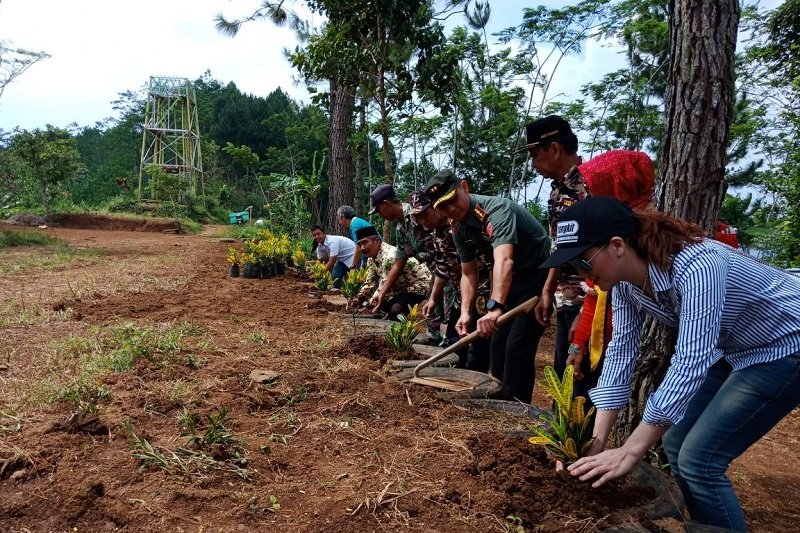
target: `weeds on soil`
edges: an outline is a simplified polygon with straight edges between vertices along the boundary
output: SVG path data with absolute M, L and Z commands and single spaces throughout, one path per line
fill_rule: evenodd
M 130 420 L 124 420 L 123 425 L 131 437 L 133 449 L 132 456 L 140 461 L 143 468 L 154 466 L 172 475 L 181 475 L 187 477 L 199 475 L 211 470 L 231 473 L 244 480 L 250 480 L 251 471 L 246 467 L 248 463 L 246 450 L 241 446 L 241 441 L 234 436 L 230 427 L 231 422 L 226 406 L 221 406 L 218 412 L 206 416 L 206 428 L 202 433 L 197 430 L 201 418 L 185 409 L 178 417 L 180 428 L 180 435 L 187 438 L 186 446 L 174 450 L 160 449 L 153 445 L 134 429 Z
M 544 445 L 548 453 L 556 459 L 568 464 L 573 462 L 585 454 L 593 442 L 591 422 L 595 411 L 593 406 L 588 413 L 584 413 L 585 398 L 581 396 L 573 398 L 573 373 L 574 367 L 571 365 L 566 368 L 562 380 L 558 377 L 554 369 L 549 366 L 544 368 L 545 379 L 539 384 L 556 404 L 555 412 L 551 415 L 540 415 L 549 427 L 535 427 L 531 429 L 537 434 L 529 439 L 530 443 L 536 445 Z

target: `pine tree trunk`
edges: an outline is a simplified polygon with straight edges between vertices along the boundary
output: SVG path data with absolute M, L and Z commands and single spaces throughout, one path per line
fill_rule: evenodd
M 699 2 L 695 0 L 669 0 L 670 53 L 670 71 L 666 97 L 666 120 L 663 138 L 660 184 L 657 203 L 660 210 L 701 225 L 713 236 L 718 212 L 724 192 L 724 176 L 728 138 L 733 108 L 733 63 L 740 10 L 738 0 L 722 0 L 715 2 Z M 641 353 L 634 376 L 631 399 L 627 408 L 620 413 L 614 433 L 616 443 L 621 443 L 638 424 L 647 399 L 661 382 L 674 352 L 676 331 L 659 326 L 648 319 L 644 327 Z
M 367 147 L 369 140 L 366 119 L 366 111 L 367 101 L 363 97 L 359 109 L 359 137 L 360 141 L 357 146 L 355 175 L 354 184 L 354 196 L 352 205 L 357 215 L 363 218 L 364 210 L 363 200 L 364 182 L 364 171 L 368 162 L 366 157 Z
M 355 97 L 353 88 L 339 83 L 334 80 L 330 80 L 330 110 L 331 114 L 330 131 L 329 199 L 325 226 L 330 229 L 328 232 L 342 234 L 344 230 L 340 227 L 336 213 L 339 206 L 349 204 L 353 198 L 353 165 L 349 147 Z

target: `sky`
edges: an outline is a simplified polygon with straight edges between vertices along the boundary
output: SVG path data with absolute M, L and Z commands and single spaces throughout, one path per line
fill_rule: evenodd
M 264 97 L 279 86 L 294 99 L 307 102 L 309 96 L 303 83 L 299 83 L 283 52 L 286 47 L 292 49 L 298 44 L 291 30 L 279 28 L 263 20 L 244 24 L 237 36 L 231 38 L 216 31 L 214 19 L 220 13 L 233 20 L 250 13 L 260 5 L 260 0 L 141 0 L 121 2 L 110 0 L 3 0 L 0 4 L 0 39 L 18 48 L 49 53 L 52 57 L 37 63 L 7 87 L 0 101 L 0 130 L 44 128 L 48 123 L 63 128 L 75 122 L 78 126 L 90 126 L 116 114 L 111 104 L 121 92 L 138 90 L 148 84 L 150 76 L 185 77 L 193 81 L 209 69 L 213 78 L 224 83 L 233 82 L 243 92 Z M 577 95 L 577 87 L 625 64 L 624 59 L 604 43 L 589 42 L 581 55 L 568 58 L 559 69 L 568 75 L 558 76 L 550 94 Z M 492 0 L 493 8 L 489 32 L 519 24 L 522 18 L 522 9 L 542 3 L 551 7 L 565 5 L 565 1 Z M 447 24 L 464 24 L 463 15 L 454 15 Z

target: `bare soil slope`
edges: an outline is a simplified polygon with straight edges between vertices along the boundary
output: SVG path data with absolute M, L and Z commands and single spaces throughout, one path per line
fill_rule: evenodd
M 258 281 L 227 277 L 226 244 L 208 236 L 182 236 L 157 233 L 67 229 L 48 229 L 77 249 L 93 253 L 78 254 L 51 266 L 43 259 L 56 252 L 39 249 L 0 251 L 0 256 L 0 392 L 0 531 L 252 531 L 273 528 L 282 531 L 521 531 L 595 531 L 632 518 L 627 510 L 655 496 L 624 480 L 600 491 L 555 473 L 540 451 L 512 432 L 526 429 L 527 422 L 514 416 L 459 408 L 425 387 L 400 385 L 386 379 L 379 357 L 368 357 L 352 339 L 353 329 L 308 297 L 308 286 L 290 276 Z M 800 467 L 790 459 L 799 453 L 800 413 L 795 412 L 734 465 L 730 474 L 742 498 L 752 532 L 793 531 L 800 516 Z M 92 364 L 111 352 L 115 361 L 135 360 L 130 368 L 87 376 Z M 677 531 L 678 523 L 632 517 L 651 531 Z M 248 377 L 253 369 L 275 370 L 279 377 L 271 383 L 256 383 Z M 539 352 L 538 367 L 551 362 L 552 341 L 546 338 Z M 547 408 L 550 402 L 537 392 L 534 404 Z

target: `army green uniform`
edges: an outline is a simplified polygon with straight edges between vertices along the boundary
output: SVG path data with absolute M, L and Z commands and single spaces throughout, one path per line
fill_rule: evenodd
M 465 220 L 457 222 L 454 240 L 461 262 L 475 261 L 480 252 L 491 257 L 494 249 L 503 244 L 514 245 L 512 281 L 505 303 L 506 308 L 510 309 L 534 296 L 540 295 L 548 272 L 537 267 L 549 257 L 550 241 L 546 231 L 525 208 L 509 199 L 471 194 L 469 211 Z M 502 399 L 517 399 L 524 402 L 531 402 L 535 376 L 535 355 L 543 329 L 531 312 L 516 317 L 509 323 L 500 328 L 491 338 L 491 374 L 503 381 Z

